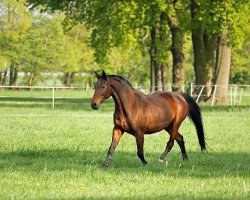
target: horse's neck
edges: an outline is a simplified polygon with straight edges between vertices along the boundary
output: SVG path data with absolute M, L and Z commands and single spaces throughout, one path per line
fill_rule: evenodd
M 115 102 L 116 112 L 119 112 L 116 114 L 119 114 L 125 117 L 128 117 L 129 113 L 129 108 L 133 102 L 134 100 L 134 93 L 133 89 L 128 86 L 121 85 L 119 85 L 124 83 L 122 83 L 116 83 L 118 84 L 113 84 L 111 85 L 113 90 L 112 92 L 112 96 Z

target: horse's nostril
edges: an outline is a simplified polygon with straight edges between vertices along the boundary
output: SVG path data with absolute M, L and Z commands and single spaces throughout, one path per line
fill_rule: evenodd
M 91 105 L 92 109 L 96 109 L 94 110 L 98 109 L 98 107 L 96 103 L 92 103 Z

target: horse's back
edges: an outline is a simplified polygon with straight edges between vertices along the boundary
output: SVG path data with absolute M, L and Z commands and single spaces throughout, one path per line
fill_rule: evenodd
M 184 101 L 185 101 L 185 100 L 180 93 L 172 92 L 157 92 L 155 93 L 154 93 L 150 95 L 148 95 L 148 100 L 152 102 L 153 103 L 154 103 L 158 104 L 162 102 L 165 104 L 166 104 L 167 102 L 168 106 L 175 106 L 174 104 Z
M 184 98 L 180 93 L 170 92 L 157 92 L 147 97 L 148 101 L 149 108 L 151 108 L 148 113 L 151 113 L 152 118 L 155 123 L 162 123 L 162 126 L 158 127 L 164 129 L 163 127 L 165 126 L 165 129 L 170 123 L 175 122 L 180 122 L 184 120 L 188 113 L 188 106 L 185 99 Z

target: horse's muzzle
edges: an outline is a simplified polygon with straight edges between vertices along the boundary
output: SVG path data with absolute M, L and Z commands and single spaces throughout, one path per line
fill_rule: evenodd
M 98 110 L 99 106 L 95 103 L 91 103 L 91 105 L 92 109 L 97 110 Z

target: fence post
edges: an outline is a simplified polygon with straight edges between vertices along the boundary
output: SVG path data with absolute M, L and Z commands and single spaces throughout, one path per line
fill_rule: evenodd
M 234 88 L 234 105 L 236 105 L 237 95 L 237 85 L 235 83 Z
M 190 85 L 190 95 L 192 98 L 193 92 L 193 82 L 191 82 Z
M 239 101 L 239 105 L 241 105 L 242 98 L 243 92 L 243 88 L 241 88 L 240 97 Z
M 203 85 L 200 91 L 196 100 L 196 103 L 198 103 L 200 97 L 204 89 L 204 85 Z
M 52 92 L 52 109 L 56 108 L 55 107 L 55 89 L 53 85 Z
M 230 104 L 233 105 L 233 89 L 231 85 L 230 90 Z
M 184 94 L 185 90 L 185 85 L 182 85 L 181 88 L 181 89 Z

